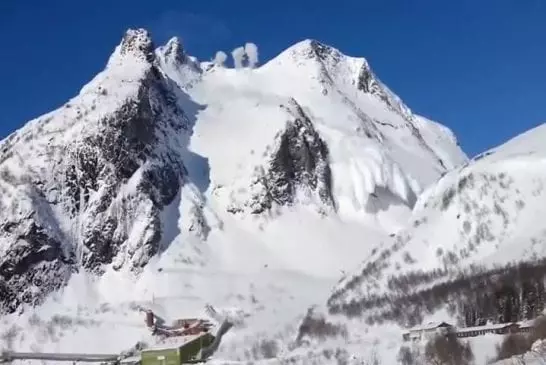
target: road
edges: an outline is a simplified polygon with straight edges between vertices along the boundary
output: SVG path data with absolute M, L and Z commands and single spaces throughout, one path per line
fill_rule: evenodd
M 70 353 L 49 353 L 27 352 L 16 352 L 6 351 L 1 353 L 0 354 L 0 363 L 3 362 L 15 360 L 42 360 L 76 362 L 114 362 L 118 360 L 119 354 L 92 354 Z

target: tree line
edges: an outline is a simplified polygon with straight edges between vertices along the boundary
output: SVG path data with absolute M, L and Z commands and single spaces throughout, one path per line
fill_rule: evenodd
M 390 292 L 383 294 L 370 295 L 341 304 L 329 305 L 330 314 L 344 314 L 349 317 L 360 317 L 365 316 L 368 323 L 380 323 L 384 321 L 395 321 L 404 326 L 412 326 L 420 324 L 425 314 L 432 313 L 446 305 L 451 315 L 456 316 L 459 325 L 470 326 L 481 325 L 487 322 L 504 323 L 536 318 L 543 311 L 546 298 L 545 282 L 546 276 L 546 258 L 531 262 L 512 264 L 491 269 L 474 266 L 459 275 L 455 278 L 421 290 L 415 290 L 418 286 L 431 283 L 447 274 L 441 270 L 430 273 L 416 273 L 390 278 L 388 285 Z

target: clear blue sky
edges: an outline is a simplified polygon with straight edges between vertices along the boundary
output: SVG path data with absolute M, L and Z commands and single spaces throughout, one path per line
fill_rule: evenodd
M 0 138 L 4 137 L 30 119 L 61 105 L 101 69 L 127 27 L 148 27 L 157 42 L 162 42 L 171 36 L 180 36 L 190 53 L 202 59 L 211 59 L 216 50 L 228 51 L 250 40 L 258 45 L 261 60 L 269 59 L 290 45 L 304 38 L 314 38 L 338 48 L 347 54 L 366 57 L 380 78 L 417 112 L 448 125 L 457 135 L 464 150 L 470 155 L 474 155 L 534 126 L 546 121 L 546 0 L 314 0 L 239 1 L 217 0 L 69 0 L 0 0 L 0 31 L 2 35 L 0 65 Z

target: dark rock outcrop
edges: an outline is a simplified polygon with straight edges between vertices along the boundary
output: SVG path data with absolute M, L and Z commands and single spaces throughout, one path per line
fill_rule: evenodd
M 125 34 L 119 47 L 120 55 L 124 56 L 128 54 L 131 54 L 135 56 L 141 57 L 148 62 L 152 62 L 154 59 L 154 45 L 151 38 L 149 33 L 144 29 L 129 29 Z
M 74 269 L 73 265 L 75 258 L 72 251 L 65 252 L 61 242 L 45 228 L 40 225 L 31 216 L 19 221 L 5 222 L 0 228 L 3 237 L 10 237 L 15 241 L 0 259 L 0 309 L 3 311 L 14 312 L 22 303 L 37 304 L 44 295 L 63 286 Z
M 412 111 L 382 83 L 374 73 L 367 62 L 365 60 L 359 72 L 356 85 L 358 90 L 373 95 L 380 100 L 384 102 L 387 107 L 397 113 L 406 120 L 409 128 L 415 128 L 412 123 L 414 118 Z
M 188 67 L 193 71 L 198 74 L 202 73 L 199 63 L 194 59 L 189 56 L 185 51 L 178 37 L 173 37 L 175 38 L 170 39 L 166 45 L 160 49 L 163 54 L 165 59 L 170 61 L 174 65 L 180 66 L 184 65 Z
M 311 40 L 309 50 L 309 57 L 317 57 L 319 60 L 326 61 L 330 59 L 334 62 L 338 62 L 341 58 L 341 54 L 335 49 L 320 42 L 316 40 Z
M 254 214 L 262 213 L 272 207 L 273 203 L 283 206 L 294 204 L 298 191 L 317 196 L 320 202 L 326 206 L 335 207 L 332 195 L 332 180 L 328 157 L 328 148 L 315 129 L 311 121 L 296 101 L 292 99 L 288 105 L 283 107 L 293 116 L 294 120 L 287 122 L 286 128 L 276 137 L 277 141 L 276 146 L 264 173 L 260 176 L 255 183 L 261 186 L 260 193 L 253 196 L 250 205 Z
M 183 133 L 187 123 L 185 114 L 169 101 L 169 93 L 157 71 L 152 68 L 147 79 L 143 80 L 136 99 L 124 105 L 115 113 L 102 120 L 103 132 L 87 137 L 76 151 L 78 158 L 76 166 L 69 166 L 66 179 L 74 212 L 80 210 L 80 204 L 85 204 L 84 212 L 87 217 L 95 217 L 87 222 L 83 231 L 82 243 L 85 247 L 83 258 L 83 266 L 94 271 L 100 270 L 101 265 L 111 263 L 129 238 L 130 231 L 124 225 L 132 226 L 135 213 L 145 217 L 145 234 L 140 242 L 136 244 L 128 254 L 132 259 L 137 251 L 142 250 L 143 259 L 132 260 L 133 269 L 141 267 L 158 251 L 160 236 L 160 226 L 159 213 L 164 206 L 170 203 L 178 192 L 185 170 L 179 152 L 166 148 L 165 134 L 174 132 Z M 136 179 L 136 192 L 124 194 L 119 190 L 131 179 Z M 97 192 L 89 202 L 90 189 Z M 101 182 L 101 187 L 95 186 L 97 181 Z

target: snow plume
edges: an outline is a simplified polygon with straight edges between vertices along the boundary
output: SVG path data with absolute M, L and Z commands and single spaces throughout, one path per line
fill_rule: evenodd
M 228 57 L 226 53 L 222 51 L 218 51 L 215 56 L 213 61 L 216 65 L 221 66 L 223 66 Z
M 242 68 L 243 66 L 243 62 L 246 55 L 245 52 L 245 48 L 241 46 L 242 47 L 235 48 L 232 52 L 232 56 L 234 61 L 234 65 L 236 69 Z
M 248 60 L 248 64 L 250 68 L 254 68 L 258 62 L 258 49 L 255 43 L 247 42 L 245 45 L 245 50 Z

